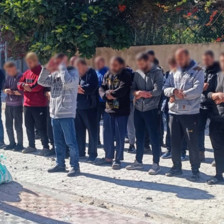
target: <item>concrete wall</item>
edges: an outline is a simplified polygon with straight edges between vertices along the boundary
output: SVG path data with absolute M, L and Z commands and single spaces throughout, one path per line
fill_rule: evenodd
M 191 57 L 197 61 L 197 62 L 201 63 L 201 57 L 204 52 L 209 49 L 214 51 L 217 59 L 220 52 L 224 51 L 224 43 L 210 43 L 208 44 L 202 44 L 170 45 L 158 45 L 142 46 L 138 46 L 130 47 L 129 49 L 117 51 L 110 48 L 97 48 L 96 52 L 96 56 L 100 55 L 105 57 L 107 64 L 108 64 L 111 57 L 116 55 L 121 56 L 126 60 L 127 65 L 131 66 L 134 70 L 136 68 L 135 61 L 135 56 L 140 52 L 146 51 L 149 50 L 154 50 L 156 54 L 156 56 L 159 60 L 160 61 L 160 65 L 166 70 L 168 69 L 167 64 L 167 60 L 178 47 L 185 47 L 190 51 Z M 93 65 L 94 58 L 90 60 L 89 59 L 89 63 L 92 67 Z

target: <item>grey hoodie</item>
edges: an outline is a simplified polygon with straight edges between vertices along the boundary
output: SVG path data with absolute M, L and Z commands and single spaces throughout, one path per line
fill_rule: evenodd
M 179 115 L 185 115 L 198 114 L 200 109 L 200 99 L 204 84 L 204 72 L 201 67 L 198 66 L 196 62 L 192 60 L 187 68 L 183 70 L 184 69 L 178 69 L 172 73 L 171 73 L 164 86 L 164 92 L 165 96 L 169 97 L 174 96 L 174 90 L 177 89 L 181 89 L 185 95 L 184 99 L 181 99 L 175 98 L 175 101 L 172 103 L 169 102 L 169 113 Z
M 132 92 L 137 91 L 149 91 L 152 95 L 152 97 L 147 99 L 145 98 L 141 98 L 135 101 L 135 108 L 140 111 L 143 112 L 155 109 L 157 109 L 159 104 L 162 92 L 163 84 L 163 74 L 161 69 L 155 65 L 153 65 L 153 66 L 149 72 L 145 74 L 143 71 L 139 70 L 136 71 L 134 75 L 134 79 L 132 88 Z
M 64 65 L 60 65 L 59 67 L 59 71 L 55 72 L 51 74 L 48 70 L 43 67 L 41 72 L 39 76 L 38 83 L 42 86 L 51 88 L 50 107 L 50 114 L 51 118 L 57 119 L 62 118 L 76 118 L 77 97 L 79 78 L 79 76 L 77 70 L 73 68 L 67 69 Z

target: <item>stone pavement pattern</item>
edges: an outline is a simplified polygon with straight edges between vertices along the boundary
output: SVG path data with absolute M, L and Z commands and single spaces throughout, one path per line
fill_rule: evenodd
M 125 153 L 125 160 L 122 165 L 123 169 L 117 171 L 113 170 L 109 167 L 100 167 L 86 163 L 81 162 L 81 167 L 82 175 L 74 178 L 68 178 L 65 173 L 55 174 L 51 174 L 47 173 L 47 169 L 55 164 L 55 158 L 45 158 L 35 154 L 25 155 L 21 153 L 0 151 L 0 155 L 2 152 L 7 158 L 6 164 L 17 183 L 32 191 L 41 193 L 43 195 L 49 195 L 54 198 L 57 196 L 61 200 L 66 200 L 73 204 L 78 202 L 84 206 L 89 206 L 93 209 L 99 208 L 111 213 L 117 217 L 120 215 L 135 217 L 140 220 L 151 223 L 207 223 L 205 224 L 213 223 L 220 224 L 224 223 L 224 185 L 209 186 L 205 183 L 210 175 L 214 175 L 215 171 L 211 164 L 213 160 L 213 154 L 209 139 L 206 135 L 206 162 L 201 165 L 201 183 L 191 183 L 185 179 L 191 174 L 190 169 L 189 161 L 183 162 L 183 166 L 184 172 L 183 176 L 170 178 L 163 175 L 172 165 L 171 160 L 161 160 L 162 173 L 156 176 L 149 176 L 147 172 L 149 170 L 152 159 L 152 155 L 144 155 L 144 162 L 145 166 L 143 171 L 126 171 L 124 167 L 134 161 L 135 155 L 131 154 Z M 102 149 L 99 149 L 99 157 L 103 157 L 104 153 Z M 16 206 L 20 208 L 18 204 L 10 204 L 10 206 Z M 26 135 L 25 137 L 25 147 L 27 144 Z M 40 148 L 40 142 L 38 141 L 37 147 Z M 2 203 L 8 203 L 7 201 L 1 200 Z M 131 219 L 126 223 L 131 223 Z M 23 193 L 21 193 L 22 198 L 23 200 Z M 73 221 L 67 223 L 75 223 Z M 105 224 L 108 222 L 100 222 Z M 67 160 L 68 168 L 69 164 Z
M 95 208 L 92 206 L 83 206 L 82 204 L 66 202 L 45 194 L 39 193 L 34 192 L 24 188 L 19 184 L 15 183 L 11 183 L 6 185 L 0 186 L 0 223 L 10 223 L 14 224 L 21 223 L 38 223 L 61 224 L 66 224 L 73 223 L 78 224 L 85 223 L 87 224 L 94 223 L 98 224 L 103 223 L 114 224 L 112 223 L 131 224 L 147 224 L 147 222 L 140 221 L 132 217 L 126 217 L 121 215 L 115 214 L 106 210 Z

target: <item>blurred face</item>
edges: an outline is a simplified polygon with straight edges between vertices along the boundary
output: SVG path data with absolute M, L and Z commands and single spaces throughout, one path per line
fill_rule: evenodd
M 124 66 L 120 64 L 117 60 L 113 60 L 113 58 L 110 63 L 110 70 L 114 73 L 116 74 L 120 72 L 124 67 Z
M 190 61 L 190 59 L 189 54 L 188 56 L 185 52 L 181 51 L 177 51 L 177 53 L 175 55 L 176 62 L 179 67 L 183 68 L 187 66 L 188 66 L 188 65 Z
M 31 59 L 27 59 L 26 61 L 26 65 L 27 63 L 28 68 L 32 69 L 36 67 L 39 63 L 38 60 Z
M 70 66 L 76 67 L 76 61 L 78 57 L 77 56 L 73 56 L 70 60 Z
M 79 72 L 80 76 L 86 75 L 84 74 L 87 72 L 88 68 L 88 66 L 81 63 L 77 63 L 77 65 L 76 66 Z
M 6 68 L 5 70 L 8 75 L 11 76 L 15 76 L 17 73 L 17 68 L 15 67 L 9 67 L 11 68 Z
M 174 64 L 170 63 L 169 66 L 169 70 L 171 71 L 175 69 L 176 69 L 176 64 Z
M 137 60 L 137 65 L 138 69 L 139 69 L 145 72 L 148 72 L 150 68 L 151 61 L 147 60 L 149 61 L 146 61 L 142 59 L 141 60 Z
M 220 59 L 219 59 L 221 70 L 224 71 L 224 56 L 220 56 Z
M 155 57 L 154 56 L 149 54 L 149 60 L 151 63 L 155 63 L 154 62 Z
M 214 58 L 209 55 L 203 55 L 202 59 L 203 63 L 203 64 L 205 67 L 209 67 L 209 66 L 213 65 L 214 61 Z
M 95 67 L 98 71 L 99 70 L 105 67 L 105 63 L 103 59 L 96 59 L 95 62 Z

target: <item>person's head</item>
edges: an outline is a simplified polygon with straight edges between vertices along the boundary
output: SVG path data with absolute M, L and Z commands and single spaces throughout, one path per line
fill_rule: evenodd
M 76 68 L 78 69 L 80 76 L 81 76 L 85 75 L 88 69 L 88 66 L 86 60 L 82 58 L 78 58 L 76 61 Z
M 120 72 L 124 67 L 125 69 L 125 60 L 122 58 L 118 56 L 114 56 L 116 57 L 112 57 L 110 61 L 110 70 L 111 72 L 116 74 Z
M 153 64 L 155 60 L 155 52 L 153 50 L 149 50 L 147 53 L 149 57 L 149 59 Z
M 95 67 L 98 71 L 99 70 L 105 67 L 105 59 L 101 56 L 97 56 L 99 57 L 96 57 L 94 61 Z
M 188 66 L 190 62 L 190 55 L 188 50 L 184 48 L 180 48 L 176 50 L 175 54 L 175 58 L 177 65 L 178 66 L 182 68 L 184 68 Z
M 203 64 L 205 67 L 208 67 L 214 64 L 214 60 L 215 60 L 214 56 L 214 52 L 212 50 L 208 50 L 203 54 L 202 58 Z
M 63 53 L 59 53 L 54 56 L 55 63 L 57 66 L 61 64 L 62 63 L 64 63 L 67 67 L 68 65 L 68 56 Z
M 10 61 L 9 61 L 4 64 L 4 68 L 6 72 L 9 76 L 15 76 L 18 72 L 16 66 L 16 64 L 14 62 Z
M 76 56 L 72 56 L 74 57 L 71 57 L 69 62 L 70 66 L 75 67 L 76 65 L 76 60 L 79 58 Z
M 25 58 L 26 63 L 29 69 L 32 69 L 39 65 L 39 62 L 37 54 L 34 52 L 31 52 L 27 53 L 27 54 Z
M 168 59 L 168 63 L 169 69 L 170 71 L 176 69 L 177 65 L 176 62 L 175 57 L 172 57 Z
M 222 72 L 224 72 L 224 53 L 223 51 L 220 55 L 219 62 L 221 69 Z
M 145 72 L 149 71 L 151 63 L 151 61 L 149 59 L 149 55 L 146 53 L 139 53 L 136 57 L 137 67 L 141 70 Z

